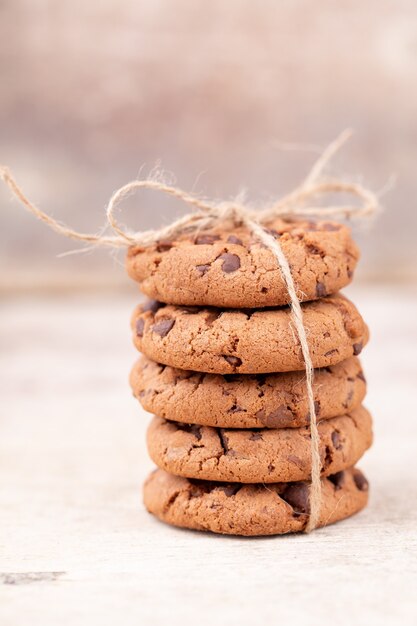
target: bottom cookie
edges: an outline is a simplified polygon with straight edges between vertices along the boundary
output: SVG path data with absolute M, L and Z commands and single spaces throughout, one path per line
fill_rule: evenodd
M 260 484 L 223 483 L 188 479 L 172 475 L 158 468 L 148 478 L 144 486 L 144 502 L 148 511 L 164 522 L 179 527 L 231 535 L 252 536 L 272 535 L 303 531 L 308 521 L 309 505 L 309 482 Z M 368 498 L 368 482 L 362 473 L 357 468 L 351 468 L 322 479 L 322 502 L 319 526 L 324 526 L 346 518 L 358 512 L 366 506 Z

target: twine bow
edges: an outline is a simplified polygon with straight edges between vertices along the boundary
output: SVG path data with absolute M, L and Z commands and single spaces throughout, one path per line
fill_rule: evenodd
M 196 231 L 218 225 L 225 221 L 231 221 L 236 225 L 243 225 L 274 254 L 289 294 L 292 319 L 295 327 L 305 364 L 306 384 L 310 421 L 311 449 L 311 482 L 309 498 L 310 512 L 305 532 L 311 532 L 320 522 L 321 498 L 320 474 L 321 470 L 319 438 L 313 390 L 314 371 L 308 345 L 302 310 L 288 262 L 277 239 L 268 232 L 265 225 L 278 217 L 333 218 L 361 218 L 372 215 L 379 209 L 379 203 L 376 195 L 359 184 L 344 182 L 338 179 L 322 178 L 322 172 L 329 161 L 352 134 L 347 130 L 329 145 L 316 162 L 304 182 L 292 192 L 263 210 L 255 210 L 238 202 L 227 202 L 213 203 L 199 198 L 180 189 L 156 180 L 135 180 L 118 189 L 112 196 L 106 208 L 107 225 L 116 233 L 110 236 L 102 234 L 95 235 L 80 233 L 65 226 L 36 207 L 24 194 L 7 167 L 0 167 L 0 176 L 21 204 L 39 219 L 61 235 L 83 242 L 111 247 L 148 246 L 163 240 L 179 236 L 186 231 Z M 175 197 L 190 206 L 194 211 L 157 230 L 151 230 L 133 233 L 124 229 L 115 218 L 115 210 L 127 196 L 140 189 L 154 190 Z M 354 205 L 309 206 L 310 201 L 333 194 L 348 194 L 360 200 L 362 204 Z

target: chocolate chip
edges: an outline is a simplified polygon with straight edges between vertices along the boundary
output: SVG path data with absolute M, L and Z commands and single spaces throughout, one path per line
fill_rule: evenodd
M 243 242 L 238 237 L 234 235 L 230 235 L 227 239 L 227 242 L 230 243 L 238 245 L 243 245 Z
M 234 367 L 238 367 L 242 364 L 242 360 L 236 356 L 222 355 L 225 360 L 232 366 Z
M 151 311 L 149 312 L 155 313 L 161 308 L 166 305 L 156 300 L 148 299 L 141 306 L 141 308 L 142 312 L 146 312 Z
M 327 477 L 328 480 L 335 486 L 336 490 L 341 489 L 345 481 L 345 473 L 344 471 L 340 471 Z
M 301 483 L 290 483 L 285 487 L 284 491 L 279 494 L 281 498 L 287 502 L 294 510 L 296 513 L 301 514 L 309 513 L 310 508 L 309 503 L 309 493 L 308 484 L 299 482 Z
M 265 294 L 269 292 L 267 291 L 269 291 L 267 287 L 262 287 L 260 291 Z
M 258 431 L 253 431 L 250 435 L 249 439 L 253 441 L 263 440 L 262 434 Z
M 348 269 L 347 271 L 347 275 L 349 279 L 353 279 L 352 278 L 354 274 L 353 270 Z
M 236 404 L 235 405 L 234 403 L 232 407 L 228 409 L 227 413 L 248 412 L 247 411 L 247 410 L 243 408 Z
M 140 318 L 136 322 L 136 335 L 139 337 L 143 337 L 143 333 L 145 324 L 144 320 Z
M 257 412 L 256 416 L 266 427 L 271 428 L 279 428 L 285 426 L 295 418 L 291 410 L 285 405 L 280 405 L 278 408 L 268 414 L 262 410 Z
M 156 248 L 158 252 L 164 252 L 172 248 L 173 247 L 173 243 L 172 241 L 164 240 L 162 241 L 157 242 Z
M 199 497 L 205 494 L 209 493 L 218 487 L 218 483 L 214 483 L 213 481 L 206 481 L 195 479 L 188 479 L 190 486 L 190 497 Z
M 332 451 L 330 447 L 331 446 L 326 446 L 325 449 L 325 457 L 323 467 L 322 469 L 325 469 L 332 463 L 333 459 Z
M 369 485 L 368 481 L 365 477 L 360 471 L 356 469 L 353 474 L 353 478 L 356 486 L 358 490 L 363 491 L 368 491 Z
M 219 258 L 223 260 L 222 267 L 223 272 L 227 273 L 231 273 L 239 269 L 241 264 L 240 263 L 240 259 L 237 255 L 229 253 L 223 253 Z
M 292 419 L 293 417 L 292 411 L 290 410 L 288 406 L 284 405 L 280 405 L 280 406 L 269 414 L 267 419 L 271 422 L 278 423 L 283 420 Z
M 219 240 L 220 240 L 220 236 L 216 235 L 204 234 L 205 235 L 200 235 L 196 237 L 195 242 L 196 245 L 204 245 L 206 244 L 210 245 Z
M 267 470 L 268 468 L 268 472 L 271 473 L 275 470 L 275 466 L 273 464 L 269 464 Z
M 338 431 L 334 430 L 331 435 L 332 442 L 336 450 L 338 450 L 342 448 L 343 447 L 341 441 L 340 434 Z
M 313 244 L 306 244 L 306 246 L 308 253 L 312 255 L 316 255 L 324 257 L 325 255 L 325 253 L 317 246 Z
M 175 323 L 175 320 L 171 319 L 163 319 L 159 321 L 152 327 L 152 331 L 162 337 L 165 337 L 170 331 L 173 327 Z
M 236 493 L 243 487 L 239 484 L 227 484 L 225 485 L 217 488 L 220 490 L 224 492 L 227 497 L 230 497 L 236 495 Z
M 324 284 L 320 282 L 317 282 L 316 287 L 316 294 L 319 298 L 324 297 L 328 294 L 327 293 L 326 288 Z
M 198 265 L 196 266 L 197 272 L 198 270 L 200 274 L 203 275 L 210 269 L 211 265 L 209 264 L 206 264 L 202 265 Z
M 364 343 L 361 342 L 353 344 L 353 354 L 356 356 L 360 354 L 363 348 L 363 344 Z
M 357 378 L 361 380 L 365 383 L 366 383 L 366 379 L 362 371 L 361 371 L 357 374 Z
M 340 230 L 341 226 L 340 224 L 330 223 L 325 223 L 321 225 L 321 229 L 327 231 L 336 231 Z
M 178 429 L 183 431 L 188 432 L 195 436 L 198 441 L 200 441 L 202 437 L 201 430 L 201 426 L 200 426 L 193 424 L 178 423 L 180 422 L 176 423 Z

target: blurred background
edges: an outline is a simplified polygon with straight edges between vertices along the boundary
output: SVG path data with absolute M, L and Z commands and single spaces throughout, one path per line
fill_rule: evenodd
M 361 358 L 370 388 L 365 402 L 375 417 L 375 445 L 360 463 L 372 485 L 370 506 L 358 517 L 310 536 L 252 542 L 221 540 L 175 531 L 152 520 L 140 503 L 140 486 L 153 465 L 146 453 L 145 432 L 149 419 L 130 392 L 127 373 L 138 356 L 132 345 L 128 318 L 140 295 L 123 270 L 123 254 L 101 249 L 61 256 L 84 246 L 57 235 L 24 210 L 0 181 L 0 623 L 10 626 L 43 626 L 62 624 L 113 626 L 123 616 L 124 624 L 186 624 L 198 614 L 199 624 L 264 623 L 322 624 L 333 614 L 339 623 L 408 624 L 415 611 L 413 582 L 416 569 L 417 423 L 413 411 L 417 373 L 417 210 L 417 4 L 416 0 L 70 0 L 0 0 L 0 163 L 8 165 L 26 194 L 43 210 L 79 232 L 97 233 L 104 224 L 104 209 L 113 191 L 139 175 L 145 177 L 158 165 L 182 188 L 212 198 L 229 199 L 246 188 L 248 201 L 261 205 L 290 191 L 301 182 L 320 153 L 344 128 L 351 127 L 355 135 L 331 163 L 329 173 L 360 182 L 381 195 L 385 210 L 372 226 L 354 230 L 363 255 L 353 286 L 346 290 L 370 326 L 372 340 Z M 167 224 L 185 208 L 160 194 L 144 193 L 130 198 L 121 220 L 136 230 Z M 392 175 L 398 177 L 394 188 L 387 191 Z
M 104 224 L 103 209 L 113 190 L 140 174 L 145 177 L 157 163 L 174 175 L 178 186 L 212 197 L 229 198 L 245 187 L 249 200 L 261 204 L 291 190 L 303 177 L 320 151 L 346 127 L 352 127 L 356 134 L 331 166 L 333 173 L 361 181 L 376 191 L 383 191 L 393 174 L 397 177 L 396 187 L 382 196 L 385 211 L 372 229 L 356 234 L 364 250 L 358 280 L 415 280 L 417 272 L 416 213 L 417 81 L 417 4 L 412 0 L 365 0 L 361 3 L 306 0 L 219 1 L 185 0 L 98 1 L 3 0 L 0 5 L 1 122 L 0 161 L 10 166 L 24 191 L 43 209 L 77 230 L 94 233 Z M 3 290 L 52 289 L 66 287 L 127 288 L 128 282 L 116 258 L 103 250 L 56 259 L 58 254 L 81 247 L 54 234 L 10 200 L 10 192 L 0 186 L 1 286 Z M 184 209 L 172 201 L 151 193 L 135 197 L 123 217 L 135 230 L 166 223 Z

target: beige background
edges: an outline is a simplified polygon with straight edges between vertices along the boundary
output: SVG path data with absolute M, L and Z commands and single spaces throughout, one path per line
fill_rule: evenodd
M 332 173 L 350 173 L 379 191 L 396 172 L 398 186 L 383 198 L 386 210 L 373 229 L 357 234 L 364 256 L 354 285 L 346 290 L 370 326 L 372 339 L 361 357 L 370 388 L 365 402 L 375 417 L 375 444 L 360 463 L 371 484 L 370 504 L 360 515 L 309 535 L 249 540 L 182 531 L 156 522 L 141 505 L 140 486 L 152 465 L 144 447 L 148 417 L 132 397 L 126 379 L 137 354 L 130 343 L 129 315 L 138 300 L 137 287 L 129 282 L 117 258 L 102 250 L 59 258 L 57 254 L 78 248 L 35 221 L 0 187 L 0 626 L 198 625 L 251 626 L 255 624 L 405 626 L 416 623 L 416 401 L 417 222 L 416 129 L 417 5 L 415 0 L 122 0 L 4 0 L 0 4 L 0 162 L 8 163 L 26 191 L 40 206 L 77 229 L 94 232 L 103 224 L 103 209 L 112 191 L 139 173 L 147 174 L 158 160 L 177 177 L 178 185 L 215 197 L 231 197 L 244 186 L 250 199 L 261 203 L 288 191 L 302 178 L 322 147 L 349 125 L 357 135 L 332 165 Z M 124 219 L 136 229 L 166 223 L 182 207 L 153 194 L 133 198 Z
M 417 179 L 415 172 L 417 89 L 417 4 L 412 0 L 368 0 L 361 2 L 323 0 L 263 1 L 144 0 L 140 2 L 92 1 L 7 0 L 0 7 L 1 124 L 0 159 L 10 165 L 24 188 L 41 207 L 80 230 L 95 231 L 103 224 L 103 208 L 112 191 L 141 172 L 147 174 L 159 159 L 182 187 L 217 197 L 230 197 L 245 187 L 251 200 L 261 203 L 289 190 L 300 180 L 320 149 L 347 126 L 355 128 L 356 135 L 334 164 L 334 173 L 348 173 L 381 191 L 393 173 L 398 177 L 396 188 L 382 198 L 386 209 L 372 232 L 358 235 L 365 251 L 360 276 L 402 279 L 416 275 Z M 74 248 L 28 216 L 0 188 L 1 285 L 6 286 L 92 282 L 97 285 L 97 272 L 104 283 L 127 284 L 122 272 L 103 252 L 55 260 L 55 254 Z M 125 218 L 134 228 L 149 227 L 165 222 L 182 209 L 172 201 L 150 194 L 135 198 Z M 300 144 L 305 150 L 283 150 L 287 143 Z

